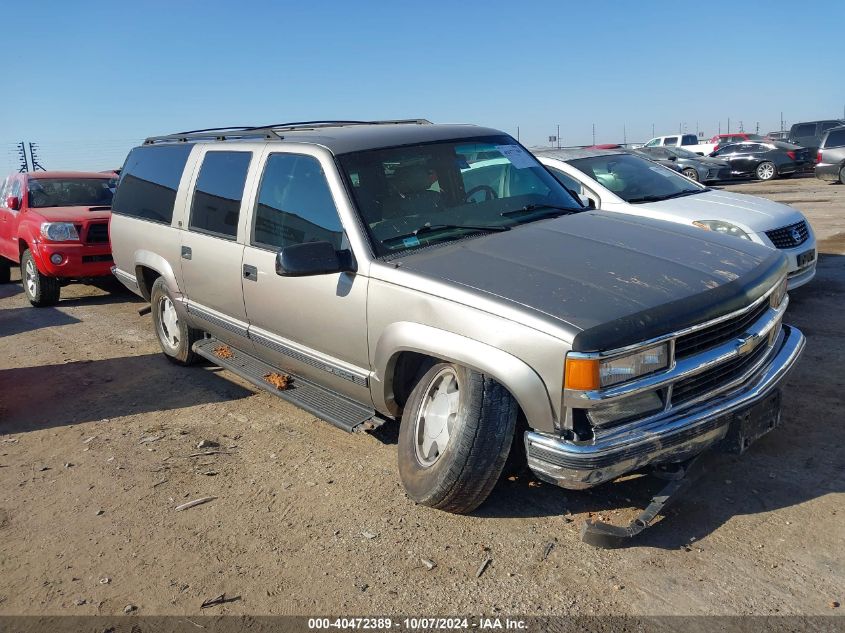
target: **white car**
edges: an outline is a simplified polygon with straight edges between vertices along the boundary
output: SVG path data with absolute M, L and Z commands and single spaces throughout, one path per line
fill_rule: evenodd
M 695 134 L 675 134 L 656 137 L 651 139 L 642 146 L 647 148 L 665 146 L 676 147 L 680 147 L 696 154 L 703 156 L 709 156 L 716 148 L 717 143 L 709 142 L 701 142 Z
M 712 189 L 691 180 L 650 160 L 621 151 L 591 150 L 548 150 L 535 152 L 538 158 L 562 184 L 579 196 L 583 203 L 604 211 L 624 213 L 684 224 L 735 236 L 781 250 L 789 259 L 789 290 L 807 283 L 814 277 L 817 259 L 815 235 L 809 222 L 801 212 L 791 206 L 752 196 Z

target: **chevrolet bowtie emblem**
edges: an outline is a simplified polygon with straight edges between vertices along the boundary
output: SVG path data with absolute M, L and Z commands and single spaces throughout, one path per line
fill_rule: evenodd
M 758 334 L 749 334 L 737 340 L 736 350 L 739 355 L 743 355 L 753 350 L 758 344 L 760 337 Z

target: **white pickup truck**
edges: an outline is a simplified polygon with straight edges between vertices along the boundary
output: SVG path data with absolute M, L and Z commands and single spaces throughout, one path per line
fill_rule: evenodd
M 644 147 L 669 146 L 683 147 L 684 149 L 703 156 L 707 156 L 715 150 L 716 144 L 715 142 L 702 143 L 695 134 L 676 134 L 656 137 L 644 144 Z

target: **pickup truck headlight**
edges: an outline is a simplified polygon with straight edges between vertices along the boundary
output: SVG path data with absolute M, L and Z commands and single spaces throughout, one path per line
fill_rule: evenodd
M 788 280 L 785 276 L 770 296 L 770 303 L 771 307 L 776 308 L 780 306 L 784 299 L 787 293 Z
M 698 220 L 693 222 L 693 225 L 699 228 L 737 237 L 748 240 L 751 239 L 747 233 L 735 225 L 728 222 L 716 220 Z
M 75 241 L 79 241 L 79 236 L 75 226 L 71 223 L 61 222 L 50 222 L 46 223 L 42 223 L 40 231 L 42 236 L 47 239 L 54 242 Z
M 659 371 L 668 368 L 669 364 L 668 343 L 663 343 L 642 350 L 608 359 L 582 358 L 575 356 L 568 356 L 566 360 L 565 373 L 565 387 L 569 389 L 582 390 L 592 390 L 611 386 Z

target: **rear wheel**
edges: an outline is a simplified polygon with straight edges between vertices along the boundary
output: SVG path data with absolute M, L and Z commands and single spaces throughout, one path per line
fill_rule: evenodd
M 151 309 L 155 331 L 162 350 L 168 360 L 180 365 L 191 365 L 199 359 L 192 349 L 192 344 L 202 336 L 201 331 L 191 328 L 180 318 L 171 295 L 163 278 L 159 277 L 154 283 L 151 292 Z
M 774 164 L 768 160 L 758 165 L 755 172 L 758 179 L 762 181 L 767 181 L 777 177 L 777 170 Z
M 10 282 L 11 274 L 11 267 L 12 263 L 8 260 L 0 256 L 0 283 L 6 283 Z
M 28 300 L 34 307 L 45 307 L 52 306 L 58 303 L 60 296 L 61 284 L 58 278 L 43 275 L 38 269 L 30 250 L 25 250 L 21 258 L 21 270 L 23 287 Z
M 699 181 L 698 172 L 693 168 L 686 168 L 682 170 L 682 174 L 688 178 L 697 182 Z
M 456 513 L 469 513 L 483 503 L 495 485 L 507 461 L 518 413 L 516 401 L 504 387 L 490 377 L 457 364 L 442 362 L 432 362 L 423 368 L 405 406 L 400 427 L 398 460 L 401 479 L 409 497 L 421 504 Z
M 840 169 L 839 176 L 839 183 L 845 185 L 845 165 L 842 165 L 844 166 Z

